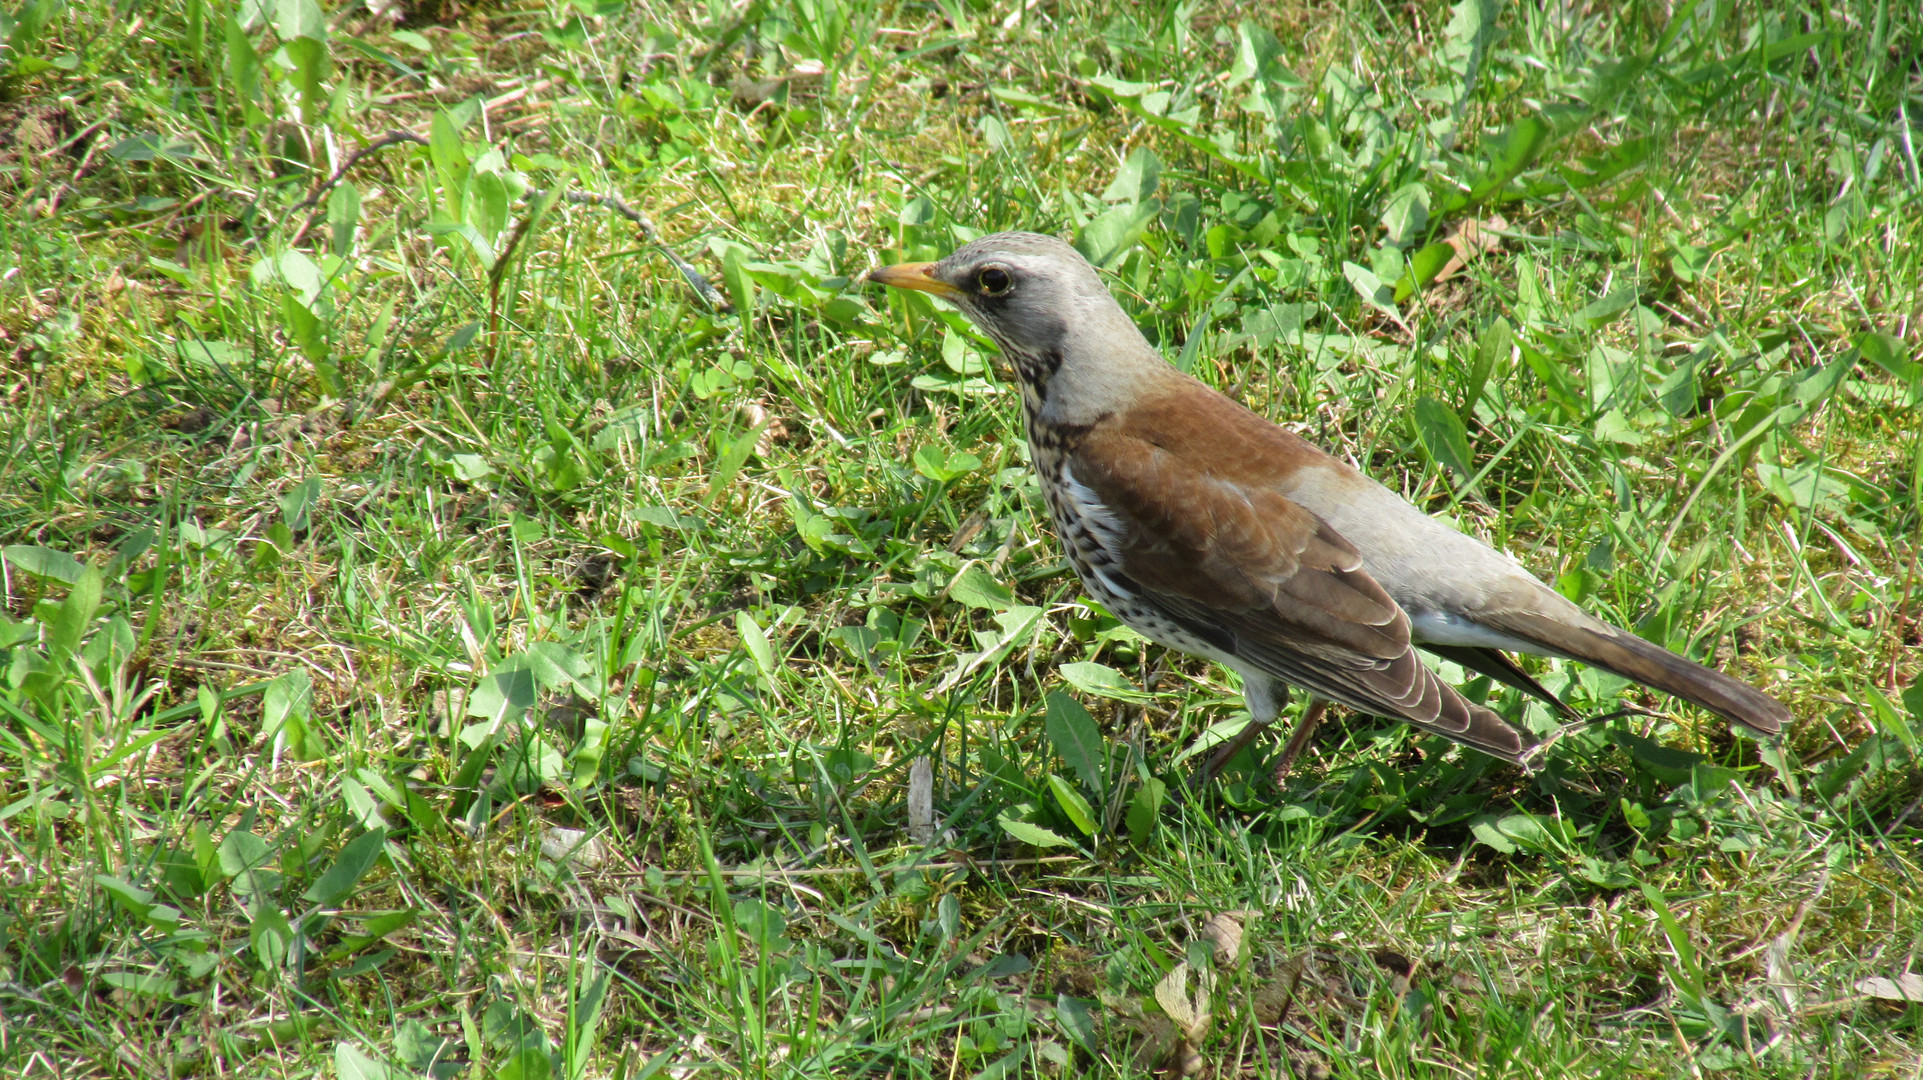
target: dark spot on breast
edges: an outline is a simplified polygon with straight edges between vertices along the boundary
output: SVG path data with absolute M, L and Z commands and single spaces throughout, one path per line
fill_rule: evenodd
M 1049 349 L 1039 353 L 1010 353 L 1021 377 L 1036 388 L 1040 396 L 1045 397 L 1047 385 L 1063 363 L 1063 353 L 1058 349 Z

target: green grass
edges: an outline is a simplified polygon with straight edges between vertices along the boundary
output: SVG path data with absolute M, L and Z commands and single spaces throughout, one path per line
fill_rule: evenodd
M 1923 1006 L 1889 999 L 1923 964 L 1919 532 L 1923 532 L 1922 20 L 1903 3 L 1446 6 L 801 2 L 343 6 L 32 2 L 0 20 L 0 862 L 0 1071 L 10 1076 L 989 1076 L 1923 1076 Z M 1332 722 L 1279 792 L 1254 754 L 1196 799 L 1177 794 L 1198 737 L 1241 713 L 1226 673 L 1149 647 L 1085 601 L 1045 527 L 1007 376 L 954 312 L 860 285 L 861 272 L 1013 226 L 1074 237 L 1170 357 L 1515 555 L 1591 610 L 1769 689 L 1798 717 L 1779 748 L 1736 736 L 1702 713 L 1560 662 L 1532 668 L 1585 712 L 1651 709 L 1571 731 L 1538 778 L 1368 717 Z M 932 766 L 935 835 L 918 841 L 907 799 L 916 760 Z M 1546 731 L 1542 709 L 1450 670 L 1469 692 Z M 706 300 L 663 251 L 685 260 L 733 309 Z M 1472 258 L 1440 278 L 1451 236 Z

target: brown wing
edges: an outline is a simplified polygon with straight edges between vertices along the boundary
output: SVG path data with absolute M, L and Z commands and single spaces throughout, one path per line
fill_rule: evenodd
M 1158 445 L 1152 434 L 1109 423 L 1092 429 L 1070 453 L 1068 464 L 1075 478 L 1101 499 L 1125 530 L 1121 568 L 1142 590 L 1141 596 L 1202 639 L 1223 642 L 1225 650 L 1289 683 L 1358 710 L 1404 721 L 1512 761 L 1527 764 L 1535 742 L 1491 712 L 1464 699 L 1423 665 L 1411 647 L 1408 617 L 1364 569 L 1357 549 L 1320 518 L 1268 487 L 1227 478 L 1196 461 Z M 1242 460 L 1237 470 L 1247 475 L 1251 463 Z
M 1736 679 L 1693 662 L 1586 615 L 1518 567 L 1510 577 L 1497 570 L 1429 562 L 1428 573 L 1468 575 L 1456 581 L 1467 596 L 1480 595 L 1480 600 L 1464 602 L 1450 613 L 1514 641 L 1519 650 L 1579 660 L 1675 695 L 1767 736 L 1790 724 L 1791 712 L 1773 698 Z M 1257 416 L 1230 399 L 1184 377 L 1171 375 L 1172 390 L 1146 396 L 1129 410 L 1129 431 L 1186 462 L 1206 463 L 1208 470 L 1250 489 L 1276 485 L 1279 478 L 1309 476 L 1326 499 L 1373 499 L 1389 494 L 1311 444 Z M 1576 719 L 1576 713 L 1494 648 L 1419 642 L 1417 646 L 1540 698 L 1566 719 Z M 1410 537 L 1354 536 L 1364 550 L 1391 551 Z M 1432 521 L 1437 533 L 1460 541 L 1465 538 Z M 1418 583 L 1404 580 L 1398 586 L 1408 590 Z

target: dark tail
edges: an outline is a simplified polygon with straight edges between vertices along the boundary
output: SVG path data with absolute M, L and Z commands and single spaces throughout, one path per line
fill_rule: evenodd
M 1514 618 L 1516 634 L 1531 638 L 1561 654 L 1681 698 L 1762 735 L 1777 736 L 1793 717 L 1784 704 L 1743 682 L 1613 627 L 1604 633 L 1525 615 Z

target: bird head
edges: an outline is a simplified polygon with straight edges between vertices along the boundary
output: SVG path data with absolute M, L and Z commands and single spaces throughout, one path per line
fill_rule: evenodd
M 1083 374 L 1093 383 L 1126 377 L 1128 365 L 1146 358 L 1158 367 L 1162 363 L 1106 289 L 1095 269 L 1070 245 L 1052 237 L 1027 232 L 1005 232 L 980 238 L 936 262 L 892 265 L 872 271 L 868 279 L 892 287 L 926 292 L 950 302 L 998 344 L 1029 392 L 1047 400 L 1066 378 L 1073 383 Z M 1102 372 L 1079 370 L 1100 363 Z

